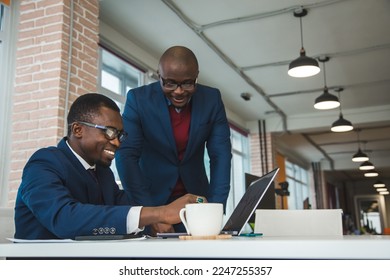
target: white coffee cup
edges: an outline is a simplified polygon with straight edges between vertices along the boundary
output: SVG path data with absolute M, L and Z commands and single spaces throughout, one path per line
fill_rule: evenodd
M 188 204 L 183 208 L 179 211 L 180 218 L 186 229 L 187 233 L 193 236 L 212 236 L 217 235 L 221 232 L 223 217 L 223 204 L 219 203 L 191 203 L 193 204 Z

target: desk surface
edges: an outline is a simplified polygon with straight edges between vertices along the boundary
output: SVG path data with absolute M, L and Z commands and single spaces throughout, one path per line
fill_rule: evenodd
M 236 237 L 226 240 L 190 240 L 168 239 L 155 239 L 123 241 L 85 241 L 66 243 L 12 243 L 7 240 L 0 240 L 0 258 L 106 258 L 133 258 L 144 259 L 149 258 L 154 259 L 161 258 L 184 259 L 203 259 L 207 258 L 214 259 L 320 259 L 390 259 L 390 236 L 344 236 L 340 237 Z

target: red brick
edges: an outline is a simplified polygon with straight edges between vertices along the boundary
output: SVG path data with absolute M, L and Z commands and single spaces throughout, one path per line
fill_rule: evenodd
M 40 88 L 44 90 L 49 89 L 53 89 L 59 86 L 59 80 L 57 79 L 53 79 L 55 80 L 41 81 L 40 84 Z
M 16 70 L 16 74 L 19 75 L 24 75 L 28 73 L 34 73 L 41 70 L 40 67 L 40 65 L 30 64 L 31 65 L 22 66 L 17 68 Z
M 34 20 L 38 18 L 41 18 L 44 14 L 44 10 L 41 10 L 35 9 L 31 11 L 24 10 L 26 11 L 21 11 L 20 16 L 20 22 L 25 22 L 30 20 Z
M 44 26 L 43 28 L 44 34 L 58 33 L 62 33 L 63 31 L 63 24 L 61 23 L 55 23 L 57 24 L 53 24 L 48 26 Z
M 64 7 L 62 4 L 63 3 L 57 3 L 57 4 L 46 8 L 45 10 L 45 14 L 61 14 L 63 13 Z M 54 2 L 53 4 L 55 4 Z
M 47 70 L 60 69 L 61 67 L 61 61 L 57 61 L 59 60 L 56 61 L 46 62 L 42 64 L 42 68 L 43 70 Z M 54 44 L 52 45 L 56 45 L 58 44 Z
M 36 140 L 32 140 L 20 139 L 20 141 L 14 141 L 12 145 L 13 150 L 14 149 L 21 150 L 36 149 L 37 147 L 37 142 Z M 13 161 L 13 162 L 17 163 L 14 161 Z
M 24 84 L 28 83 L 32 81 L 32 75 L 29 74 L 27 75 L 16 77 L 16 83 L 19 84 Z
M 63 21 L 63 16 L 61 15 L 51 15 L 43 17 L 37 19 L 36 21 L 36 25 L 37 27 L 46 26 L 55 23 L 62 23 Z
M 41 138 L 38 143 L 38 144 L 40 147 L 44 147 L 57 146 L 57 144 L 59 141 L 58 136 L 54 135 L 47 137 L 44 139 Z M 53 134 L 57 134 L 57 131 L 53 131 Z
M 36 4 L 35 2 L 27 1 L 21 1 L 20 8 L 19 6 L 20 12 L 35 10 L 36 8 Z
M 19 112 L 32 111 L 38 109 L 38 102 L 36 101 L 34 102 L 30 101 L 30 102 L 15 104 L 13 108 L 14 112 Z
M 58 115 L 58 108 L 45 108 L 47 109 L 34 110 L 34 111 L 30 113 L 32 119 L 41 119 L 51 117 L 57 117 Z
M 39 105 L 39 107 L 41 110 L 56 109 L 58 110 L 58 103 L 59 101 L 57 96 L 54 97 L 49 99 L 46 99 L 40 100 Z
M 51 138 L 55 139 L 56 137 L 57 129 L 55 128 L 44 128 L 46 129 L 34 130 L 29 133 L 29 139 L 36 139 L 41 140 L 43 136 L 46 139 Z M 39 143 L 42 143 L 42 141 L 39 141 Z
M 64 5 L 62 0 L 39 0 L 41 1 L 37 1 L 37 7 L 40 8 L 46 8 L 52 6 L 59 5 L 57 4 Z
M 33 62 L 33 58 L 31 55 L 30 57 L 26 57 L 17 59 L 16 62 L 16 66 L 18 67 L 27 65 L 31 65 Z
M 42 45 L 55 42 L 61 42 L 62 38 L 62 33 L 58 32 L 56 33 L 42 34 L 42 35 L 37 37 L 36 39 L 36 43 Z
M 29 28 L 27 29 L 21 30 L 20 29 L 18 34 L 20 39 L 23 39 L 34 38 L 43 34 L 43 28 L 32 28 L 34 29 Z
M 60 74 L 60 70 L 51 70 L 49 71 L 42 71 L 35 74 L 33 74 L 33 77 L 34 81 L 50 79 L 53 80 L 57 80 Z

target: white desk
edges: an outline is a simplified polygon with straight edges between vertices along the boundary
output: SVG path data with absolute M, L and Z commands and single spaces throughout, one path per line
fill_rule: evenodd
M 85 241 L 69 243 L 12 243 L 7 240 L 0 240 L 0 258 L 102 258 L 106 259 L 113 258 L 158 259 L 162 258 L 173 259 L 229 259 L 390 259 L 390 236 L 344 236 L 339 238 L 331 237 L 249 237 L 234 237 L 228 240 L 193 240 L 189 241 L 176 239 L 151 239 L 134 241 Z

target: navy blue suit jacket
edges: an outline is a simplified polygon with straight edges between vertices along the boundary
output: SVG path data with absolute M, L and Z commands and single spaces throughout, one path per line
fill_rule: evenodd
M 34 153 L 25 166 L 21 184 L 18 191 L 15 207 L 15 238 L 28 239 L 42 239 L 73 238 L 78 235 L 115 234 L 127 234 L 126 219 L 130 208 L 129 201 L 124 191 L 120 190 L 114 179 L 113 173 L 109 167 L 96 166 L 96 173 L 103 193 L 104 205 L 99 205 L 99 200 L 96 181 L 82 165 L 69 148 L 64 139 L 59 142 L 58 146 L 41 149 Z
M 188 192 L 194 194 L 206 196 L 209 202 L 226 203 L 230 188 L 231 151 L 230 130 L 220 92 L 217 89 L 198 84 L 196 90 L 191 99 L 191 120 L 188 144 L 182 161 L 178 161 L 178 155 L 170 119 L 169 111 L 166 99 L 159 83 L 155 82 L 149 85 L 130 90 L 127 95 L 127 99 L 123 115 L 124 128 L 129 134 L 116 153 L 116 164 L 123 186 L 132 202 L 136 204 L 152 206 L 166 204 L 177 181 L 180 176 Z M 210 159 L 210 183 L 207 177 L 204 164 L 205 145 Z

